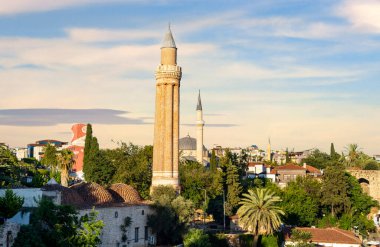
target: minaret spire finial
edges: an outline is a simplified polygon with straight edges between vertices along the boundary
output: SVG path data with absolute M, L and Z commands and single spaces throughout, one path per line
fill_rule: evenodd
M 163 44 L 162 42 L 162 47 L 160 48 L 176 48 L 175 42 L 171 31 L 171 24 L 169 21 L 168 26 L 168 30 L 164 37 Z
M 198 110 L 202 110 L 201 98 L 200 94 L 200 90 L 199 89 L 198 99 L 198 103 L 196 108 L 197 112 Z

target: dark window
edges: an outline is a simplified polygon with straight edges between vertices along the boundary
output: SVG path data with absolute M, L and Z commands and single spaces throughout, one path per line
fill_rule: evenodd
M 142 210 L 142 215 L 144 215 L 144 210 Z
M 139 227 L 136 227 L 135 230 L 135 242 L 138 242 L 139 236 Z
M 118 212 L 116 210 L 115 214 L 115 218 L 118 218 Z
M 148 230 L 148 226 L 145 226 L 145 227 L 144 231 L 145 229 L 144 234 L 144 239 L 147 240 L 148 240 L 148 232 L 149 234 Z

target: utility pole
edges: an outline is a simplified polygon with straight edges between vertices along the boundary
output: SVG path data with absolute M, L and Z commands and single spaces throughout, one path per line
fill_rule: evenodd
M 207 198 L 206 189 L 203 189 L 205 193 L 205 196 L 204 209 L 203 222 L 204 220 L 203 224 L 204 222 L 204 228 L 206 228 L 205 220 L 206 214 L 206 208 Z
M 223 187 L 223 229 L 225 233 L 225 192 Z

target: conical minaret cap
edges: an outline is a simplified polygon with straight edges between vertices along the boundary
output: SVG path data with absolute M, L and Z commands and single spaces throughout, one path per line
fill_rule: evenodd
M 198 103 L 196 108 L 197 112 L 198 110 L 202 110 L 202 107 L 200 94 L 200 90 L 199 89 L 198 99 Z
M 168 30 L 164 37 L 161 48 L 176 48 L 176 45 L 170 28 L 170 24 L 168 27 Z

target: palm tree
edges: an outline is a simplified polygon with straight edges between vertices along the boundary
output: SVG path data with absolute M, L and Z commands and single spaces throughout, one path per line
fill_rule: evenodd
M 347 145 L 346 149 L 348 152 L 348 159 L 349 165 L 353 166 L 358 159 L 359 157 L 359 149 L 358 144 L 354 143 Z
M 271 234 L 275 231 L 280 228 L 281 222 L 280 215 L 284 215 L 284 213 L 278 205 L 277 207 L 277 203 L 281 201 L 280 197 L 273 195 L 275 194 L 272 190 L 265 188 L 258 188 L 254 190 L 248 190 L 248 193 L 243 194 L 243 199 L 239 203 L 241 205 L 237 212 L 239 219 L 239 224 L 245 229 L 251 232 L 254 236 L 253 246 L 255 247 L 258 246 L 259 238 L 260 235 L 266 235 Z
M 59 163 L 59 167 L 61 171 L 61 182 L 62 186 L 68 187 L 69 171 L 71 169 L 75 162 L 74 158 L 74 154 L 71 150 L 67 149 L 65 149 L 60 152 L 60 156 L 58 157 Z

